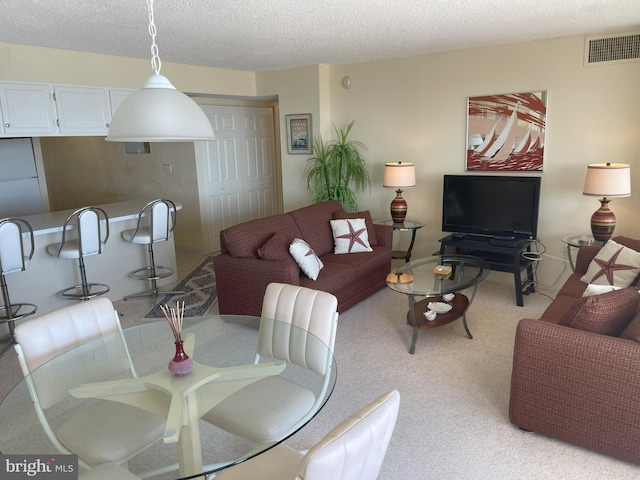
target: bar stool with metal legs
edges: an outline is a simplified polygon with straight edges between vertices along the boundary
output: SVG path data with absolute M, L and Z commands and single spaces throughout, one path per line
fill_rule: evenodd
M 154 306 L 158 296 L 177 295 L 184 294 L 184 291 L 159 291 L 157 284 L 158 280 L 170 276 L 175 272 L 172 268 L 155 265 L 153 245 L 159 242 L 168 241 L 176 223 L 176 207 L 173 201 L 165 199 L 156 199 L 146 204 L 139 213 L 136 228 L 123 231 L 122 235 L 123 239 L 134 244 L 147 245 L 149 261 L 148 266 L 136 270 L 130 273 L 133 278 L 151 282 L 151 290 L 138 294 L 126 296 L 123 300 L 150 296 Z
M 108 292 L 110 288 L 107 284 L 89 283 L 86 276 L 84 257 L 101 254 L 109 236 L 109 221 L 107 213 L 99 207 L 84 207 L 77 210 L 68 216 L 63 227 L 62 242 L 48 245 L 47 252 L 51 255 L 59 258 L 78 259 L 81 283 L 61 291 L 60 295 L 65 298 L 85 301 Z M 75 237 L 71 232 L 76 231 Z
M 15 341 L 14 327 L 16 321 L 35 313 L 37 309 L 37 305 L 26 303 L 19 303 L 13 304 L 10 299 L 5 274 L 24 271 L 28 265 L 34 253 L 34 237 L 32 228 L 29 223 L 24 220 L 16 218 L 5 218 L 0 221 L 0 289 L 2 293 L 3 304 L 0 308 L 0 323 L 7 323 L 9 330 L 9 338 L 0 351 L 1 356 Z M 23 236 L 27 232 L 30 239 L 30 253 L 25 253 Z

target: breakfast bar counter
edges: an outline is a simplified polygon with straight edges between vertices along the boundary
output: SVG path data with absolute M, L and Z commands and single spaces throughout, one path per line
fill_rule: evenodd
M 65 288 L 81 283 L 77 259 L 64 259 L 49 255 L 47 251 L 47 246 L 61 241 L 63 226 L 66 219 L 75 209 L 37 214 L 21 217 L 32 226 L 34 233 L 35 249 L 33 257 L 25 271 L 12 274 L 6 279 L 13 303 L 26 302 L 36 304 L 38 308 L 37 314 L 42 314 L 67 305 L 74 301 L 60 297 L 59 292 Z M 129 272 L 147 266 L 148 261 L 146 247 L 132 244 L 122 239 L 122 231 L 135 228 L 139 212 L 144 205 L 154 199 L 137 199 L 126 201 L 94 206 L 102 208 L 109 217 L 110 235 L 102 254 L 85 257 L 86 274 L 89 282 L 107 284 L 111 289 L 105 295 L 114 302 L 128 295 L 143 292 L 150 287 L 149 283 L 129 277 Z M 176 269 L 175 245 L 172 235 L 169 240 L 154 245 L 154 253 L 156 264 Z M 157 282 L 160 287 L 177 281 L 176 273 Z M 176 204 L 176 208 L 180 211 L 182 205 Z

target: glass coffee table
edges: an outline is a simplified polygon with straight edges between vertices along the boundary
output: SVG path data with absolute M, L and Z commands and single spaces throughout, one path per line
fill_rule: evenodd
M 486 278 L 490 270 L 485 261 L 479 258 L 465 255 L 438 255 L 410 262 L 395 270 L 387 276 L 387 286 L 393 291 L 407 295 L 409 304 L 408 321 L 414 329 L 409 353 L 414 354 L 419 329 L 428 329 L 442 326 L 461 318 L 468 338 L 473 338 L 466 322 L 466 313 L 474 298 L 478 284 Z M 431 307 L 436 313 L 434 318 L 430 320 L 424 315 Z M 460 292 L 467 289 L 471 289 L 469 296 Z M 417 301 L 417 296 L 426 298 Z

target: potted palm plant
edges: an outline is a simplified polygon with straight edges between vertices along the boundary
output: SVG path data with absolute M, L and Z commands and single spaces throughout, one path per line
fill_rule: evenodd
M 358 212 L 358 205 L 355 193 L 370 187 L 370 175 L 366 168 L 362 151 L 366 151 L 365 145 L 358 141 L 348 140 L 348 136 L 355 122 L 351 121 L 345 129 L 339 129 L 333 124 L 337 139 L 324 143 L 321 138 L 314 138 L 314 148 L 315 156 L 309 159 L 306 168 L 307 188 L 315 203 L 327 200 L 336 200 L 340 202 L 345 210 L 349 212 Z

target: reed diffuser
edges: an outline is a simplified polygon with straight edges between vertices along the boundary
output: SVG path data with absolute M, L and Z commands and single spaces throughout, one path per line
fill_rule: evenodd
M 181 307 L 178 301 L 175 308 L 170 308 L 165 305 L 161 305 L 160 307 L 168 322 L 174 336 L 175 344 L 175 354 L 168 366 L 169 371 L 174 374 L 180 376 L 188 374 L 193 368 L 193 361 L 185 352 L 183 346 L 182 336 L 181 338 L 185 304 L 184 300 Z

